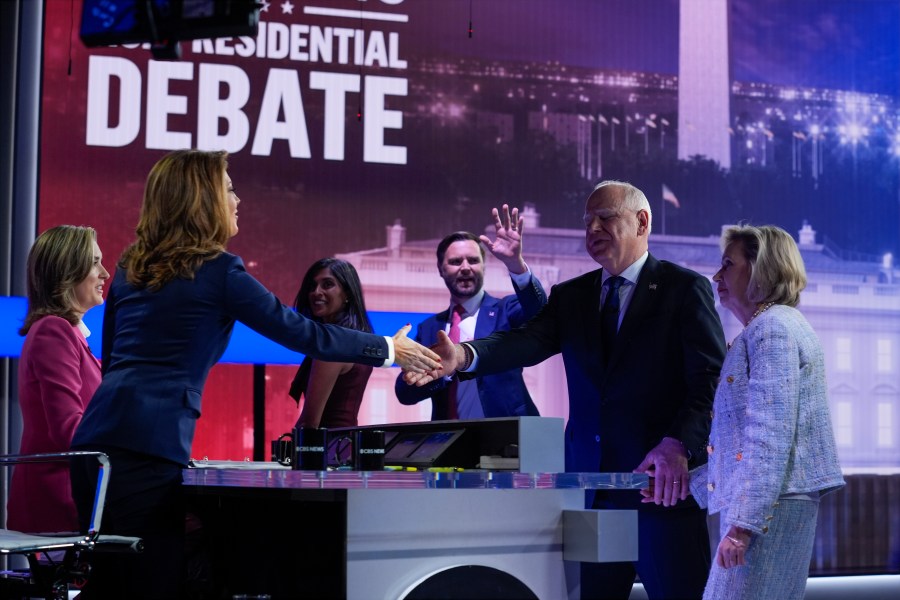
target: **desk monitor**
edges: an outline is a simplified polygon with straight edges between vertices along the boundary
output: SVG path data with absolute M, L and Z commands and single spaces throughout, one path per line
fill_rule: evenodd
M 386 448 L 385 457 L 385 465 L 398 465 L 407 458 L 419 446 L 426 436 L 426 433 L 403 433 L 395 436 L 397 438 Z
M 399 433 L 385 453 L 385 465 L 412 466 L 425 468 L 435 466 L 442 454 L 444 454 L 463 433 L 463 430 L 452 430 L 448 431 Z

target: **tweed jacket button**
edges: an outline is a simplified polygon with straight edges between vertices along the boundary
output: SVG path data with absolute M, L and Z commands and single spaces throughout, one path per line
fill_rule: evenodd
M 768 532 L 768 526 L 764 526 L 762 529 L 762 533 L 764 533 L 764 534 Z
M 726 381 L 730 384 L 734 382 L 734 377 L 729 375 L 728 377 L 727 375 Z
M 714 483 L 710 482 L 707 485 L 708 492 L 709 491 L 714 491 L 715 487 Z
M 736 456 L 736 460 L 739 461 L 743 460 L 742 459 L 742 452 L 738 452 Z

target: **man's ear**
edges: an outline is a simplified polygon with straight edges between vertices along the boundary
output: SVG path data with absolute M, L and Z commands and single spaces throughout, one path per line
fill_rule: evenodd
M 647 234 L 649 227 L 649 214 L 646 210 L 642 209 L 637 213 L 637 217 L 639 222 L 638 234 Z

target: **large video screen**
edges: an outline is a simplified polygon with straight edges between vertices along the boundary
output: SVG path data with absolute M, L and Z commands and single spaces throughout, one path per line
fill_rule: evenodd
M 545 287 L 596 268 L 581 246 L 583 203 L 593 185 L 605 178 L 628 180 L 644 190 L 654 212 L 650 251 L 711 276 L 718 268 L 718 253 L 696 251 L 715 243 L 724 224 L 777 224 L 798 236 L 811 278 L 801 306 L 826 348 L 833 417 L 844 466 L 870 467 L 900 463 L 900 326 L 896 258 L 900 253 L 900 68 L 900 5 L 896 2 L 730 0 L 721 11 L 700 9 L 697 2 L 610 0 L 342 0 L 262 2 L 258 36 L 183 41 L 181 61 L 154 61 L 143 45 L 85 48 L 77 38 L 80 2 L 47 2 L 41 128 L 39 229 L 66 222 L 94 226 L 109 267 L 133 238 L 146 172 L 168 150 L 192 147 L 230 151 L 230 174 L 240 197 L 241 232 L 230 244 L 252 274 L 289 304 L 309 264 L 322 257 L 339 255 L 353 262 L 362 277 L 369 309 L 385 317 L 379 333 L 393 335 L 396 325 L 447 309 L 449 297 L 434 263 L 437 240 L 454 230 L 485 231 L 492 207 L 507 203 L 528 212 L 524 257 Z M 252 454 L 252 366 L 228 363 L 216 366 L 206 387 L 194 456 L 240 460 Z M 374 372 L 360 415 L 361 424 L 429 419 L 430 403 L 402 407 L 393 395 L 395 369 Z M 296 366 L 266 366 L 267 440 L 290 429 L 300 410 L 287 393 Z M 566 417 L 567 400 L 561 361 L 554 359 L 526 371 L 526 381 L 542 414 Z M 487 291 L 497 296 L 512 293 L 502 264 L 488 261 Z M 740 325 L 723 310 L 727 338 L 736 336 Z M 251 362 L 268 363 L 263 351 Z

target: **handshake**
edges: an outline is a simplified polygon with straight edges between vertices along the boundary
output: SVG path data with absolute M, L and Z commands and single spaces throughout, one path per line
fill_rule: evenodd
M 409 324 L 394 336 L 395 349 L 397 357 L 395 361 L 403 370 L 403 379 L 408 385 L 423 386 L 443 377 L 450 377 L 458 370 L 465 370 L 470 366 L 474 357 L 470 347 L 454 343 L 444 331 L 437 332 L 437 342 L 428 349 L 405 337 L 409 330 Z M 493 240 L 485 235 L 479 236 L 480 242 L 490 251 L 492 255 L 505 265 L 511 274 L 522 274 L 528 271 L 522 256 L 522 241 L 525 224 L 524 218 L 519 212 L 518 208 L 511 208 L 505 203 L 500 209 L 492 208 L 492 216 L 495 235 Z M 467 243 L 477 248 L 477 243 L 463 240 L 456 243 Z M 482 285 L 480 281 L 473 293 L 478 291 Z M 459 271 L 461 267 L 456 265 L 455 269 Z
M 442 377 L 450 377 L 458 370 L 466 368 L 471 364 L 471 351 L 461 345 L 453 343 L 445 332 L 439 330 L 437 342 L 428 349 L 407 337 L 410 327 L 409 323 L 394 335 L 396 363 L 402 367 L 404 380 L 408 385 L 424 386 Z

